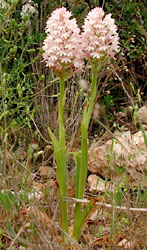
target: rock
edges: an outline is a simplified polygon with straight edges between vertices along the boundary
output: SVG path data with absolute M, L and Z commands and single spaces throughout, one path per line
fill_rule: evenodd
M 55 171 L 52 167 L 48 166 L 41 166 L 37 172 L 36 171 L 34 179 L 37 180 L 41 181 L 42 182 L 46 182 L 51 180 L 56 176 L 56 172 Z
M 137 187 L 140 181 L 141 186 L 143 187 L 147 186 L 147 181 L 145 178 L 145 169 L 147 166 L 147 150 L 145 145 L 144 138 L 141 131 L 140 131 L 133 135 L 131 135 L 130 131 L 126 131 L 128 132 L 120 133 L 121 132 L 114 133 L 114 140 L 109 140 L 104 144 L 100 146 L 92 145 L 89 150 L 89 156 L 88 169 L 94 174 L 100 174 L 104 179 L 107 174 L 108 178 L 115 182 L 115 181 L 120 182 L 123 178 L 123 176 L 120 171 L 124 169 L 125 173 L 126 174 L 130 183 L 133 187 Z M 147 134 L 147 131 L 144 132 Z
M 141 122 L 143 124 L 147 124 L 147 105 L 146 105 L 142 107 L 138 110 L 138 118 Z
M 104 181 L 96 175 L 89 175 L 88 180 L 89 191 L 92 192 L 104 192 L 105 190 L 105 181 Z

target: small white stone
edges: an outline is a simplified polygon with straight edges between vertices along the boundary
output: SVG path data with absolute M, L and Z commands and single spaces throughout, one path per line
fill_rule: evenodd
M 104 192 L 105 190 L 105 182 L 100 178 L 96 175 L 90 175 L 88 178 L 89 191 L 92 192 L 96 192 L 94 191 L 99 192 Z

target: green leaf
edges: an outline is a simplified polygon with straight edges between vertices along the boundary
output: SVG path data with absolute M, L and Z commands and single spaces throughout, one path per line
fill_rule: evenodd
M 117 167 L 116 160 L 116 155 L 114 151 L 112 156 L 113 158 L 113 167 L 117 174 L 122 175 L 124 172 L 126 168 L 125 164 L 124 164 L 120 167 L 121 166 Z
M 16 233 L 15 232 L 11 226 L 11 225 L 8 219 L 7 218 L 6 224 L 8 233 L 10 237 L 15 238 L 16 237 Z
M 147 205 L 147 189 L 144 190 L 143 199 L 144 201 Z
M 105 7 L 107 11 L 107 12 L 111 12 L 111 9 L 107 3 L 105 3 Z
M 87 134 L 87 128 L 85 124 L 83 122 L 81 125 L 82 140 L 81 145 L 81 161 L 79 173 L 79 184 L 78 197 L 76 198 L 82 199 L 83 197 L 83 196 L 85 185 L 87 174 L 88 158 L 88 151 Z
M 85 207 L 83 211 L 81 211 L 81 204 L 77 203 L 76 204 L 75 216 L 76 218 L 74 220 L 73 238 L 77 241 L 79 241 L 79 239 L 81 235 L 84 225 L 86 222 L 86 220 L 91 211 L 93 207 L 93 203 L 92 202 L 88 202 L 90 203 Z
M 61 214 L 60 219 L 61 226 L 64 231 L 68 233 L 68 220 L 67 209 L 67 205 L 63 198 L 66 197 L 66 151 L 64 143 L 61 142 L 63 141 L 58 141 L 55 136 L 50 129 L 51 128 L 48 128 L 49 134 L 51 138 L 54 148 L 55 157 L 57 165 L 57 181 L 59 186 L 58 191 L 60 202 L 60 210 Z
M 80 182 L 79 184 L 80 178 L 80 174 L 81 160 L 81 153 L 79 152 L 78 152 L 74 153 L 74 154 L 76 165 L 76 198 L 80 197 L 79 196 L 78 191 L 79 193 L 79 188 Z
M 9 190 L 7 191 L 6 192 L 9 198 L 14 204 L 17 209 L 18 203 L 18 201 L 14 194 Z
M 0 226 L 0 237 L 3 233 L 3 230 Z
M 20 83 L 18 83 L 17 86 L 17 91 L 20 98 L 22 97 L 22 93 L 23 93 Z
M 8 211 L 8 212 L 12 211 L 12 206 L 10 201 L 9 198 L 5 192 L 4 194 L 0 192 L 0 201 L 3 205 Z
M 117 167 L 115 161 L 113 165 L 115 171 L 116 171 L 117 174 L 122 175 L 125 171 L 126 167 L 124 163 L 121 167 Z
M 106 106 L 106 107 L 110 108 L 115 105 L 113 96 L 109 95 L 105 95 L 107 96 L 104 96 L 104 103 Z
M 139 120 L 139 124 L 143 135 L 146 148 L 147 148 L 147 136 L 141 122 Z
M 48 131 L 52 141 L 55 151 L 58 150 L 59 146 L 59 142 L 55 136 L 52 132 L 50 128 L 48 126 Z
M 120 191 L 119 190 L 116 194 L 115 198 L 116 202 L 116 205 L 121 205 L 122 200 L 123 196 L 122 192 Z
M 36 49 L 28 49 L 27 51 L 28 53 L 32 53 L 36 52 Z
M 8 111 L 6 111 L 4 112 L 0 115 L 0 120 L 10 112 Z

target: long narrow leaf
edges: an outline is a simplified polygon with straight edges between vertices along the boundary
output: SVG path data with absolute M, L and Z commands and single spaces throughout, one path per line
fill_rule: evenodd
M 65 166 L 66 160 L 66 156 L 65 147 L 62 146 L 50 129 L 51 128 L 48 128 L 49 134 L 51 138 L 54 148 L 55 155 L 57 166 L 57 178 L 60 189 L 61 196 L 66 196 L 66 170 Z
M 66 197 L 66 154 L 65 145 L 61 145 L 63 144 L 62 142 L 57 140 L 57 139 L 50 129 L 51 128 L 48 128 L 49 134 L 51 138 L 54 148 L 55 157 L 57 165 L 57 181 L 59 186 L 58 191 L 60 202 L 60 221 L 61 227 L 67 234 L 68 232 L 68 220 L 67 209 L 67 205 L 65 201 L 64 202 L 64 197 Z
M 16 236 L 16 234 L 14 230 L 11 226 L 10 222 L 7 218 L 6 224 L 8 233 L 10 237 L 15 238 Z
M 73 237 L 76 241 L 79 241 L 79 239 L 83 229 L 83 227 L 85 224 L 86 219 L 88 216 L 93 207 L 93 203 L 91 202 L 90 202 L 79 215 L 78 220 L 76 220 L 76 222 L 74 226 Z M 79 210 L 80 204 L 76 204 L 77 208 L 77 210 Z
M 18 204 L 18 200 L 14 194 L 13 195 L 12 191 L 8 190 L 6 192 L 9 198 L 14 204 L 17 209 Z
M 84 123 L 82 123 L 81 128 L 82 135 L 81 150 L 81 154 L 77 153 L 75 156 L 77 168 L 76 185 L 76 198 L 81 199 L 83 198 L 84 191 L 87 173 L 88 157 L 88 153 L 87 134 L 87 129 Z M 80 237 L 81 233 L 81 226 L 83 222 L 83 219 L 81 223 L 81 212 L 82 212 L 81 208 L 82 208 L 81 204 L 76 203 L 75 207 L 74 216 L 74 223 L 73 236 L 76 240 Z
M 86 179 L 87 173 L 88 157 L 88 149 L 87 136 L 87 132 L 86 125 L 83 123 L 82 122 L 81 129 L 82 134 L 81 151 L 81 161 L 79 177 L 79 181 L 80 185 L 79 183 L 78 197 L 76 197 L 81 199 L 83 198 L 83 194 L 84 192 Z
M 74 155 L 76 164 L 76 198 L 80 197 L 79 196 L 79 184 L 80 186 L 79 182 L 80 178 L 80 174 L 81 160 L 81 156 L 80 152 L 76 152 Z
M 146 148 L 147 148 L 147 136 L 141 122 L 139 120 L 139 124 L 143 135 Z
M 0 192 L 0 201 L 4 207 L 8 210 L 8 212 L 12 211 L 12 206 L 10 201 L 9 198 L 5 192 L 4 194 Z
M 57 139 L 53 133 L 52 132 L 50 128 L 48 126 L 48 131 L 51 138 L 52 144 L 53 142 L 54 150 L 57 151 L 59 147 L 59 143 Z

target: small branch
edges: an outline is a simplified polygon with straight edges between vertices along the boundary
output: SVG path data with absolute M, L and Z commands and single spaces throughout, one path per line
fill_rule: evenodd
M 117 73 L 115 69 L 114 68 L 114 73 L 120 82 L 121 82 L 122 86 L 123 89 L 130 101 L 133 107 L 134 107 L 134 103 L 133 99 L 129 94 L 124 85 L 123 81 L 119 75 Z
M 27 113 L 30 117 L 31 118 L 36 129 L 43 140 L 48 144 L 50 144 L 50 142 L 45 139 L 41 133 L 34 120 L 32 116 L 28 113 Z
M 135 212 L 147 212 L 147 208 L 132 208 L 121 206 L 115 206 L 115 209 L 120 210 L 127 210 Z M 86 199 L 79 199 L 67 197 L 64 199 L 68 202 L 78 203 L 87 204 L 90 202 L 90 201 Z M 93 203 L 95 204 L 93 205 L 100 206 L 108 208 L 112 208 L 114 207 L 110 204 L 96 202 L 97 203 Z
M 13 245 L 14 245 L 19 236 L 23 230 L 26 224 L 26 220 L 25 222 L 18 232 L 15 237 L 12 241 L 10 247 L 9 246 L 8 250 L 11 250 Z
M 69 239 L 71 243 L 75 245 L 75 248 L 73 249 L 83 250 L 85 249 L 81 246 L 80 245 L 77 241 L 73 239 L 70 235 L 63 230 L 60 226 L 55 223 L 54 226 L 62 232 L 68 239 L 68 241 Z
M 92 8 L 90 0 L 85 0 L 85 1 L 88 5 L 91 11 Z

